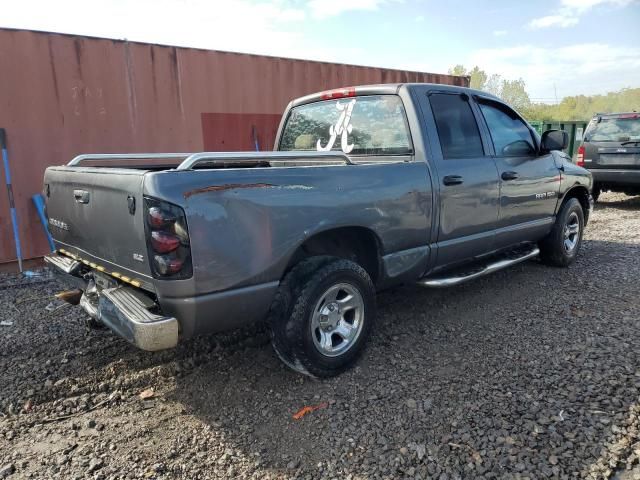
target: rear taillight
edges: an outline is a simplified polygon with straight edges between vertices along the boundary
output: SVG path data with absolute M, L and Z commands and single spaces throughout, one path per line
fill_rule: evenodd
M 171 279 L 184 279 L 192 276 L 192 267 L 189 236 L 184 211 L 178 206 L 162 201 L 146 197 L 145 206 L 147 242 L 152 269 L 155 277 Z
M 151 244 L 154 251 L 158 253 L 168 253 L 173 251 L 177 249 L 180 245 L 180 239 L 176 235 L 162 231 L 152 231 L 151 236 Z
M 172 258 L 169 256 L 155 255 L 154 260 L 155 266 L 158 272 L 162 275 L 173 275 L 181 271 L 184 265 L 184 261 L 178 258 Z
M 176 218 L 169 212 L 158 207 L 151 207 L 148 211 L 148 222 L 151 227 L 155 229 L 159 229 L 167 227 L 171 224 L 175 222 Z
M 584 159 L 585 155 L 585 148 L 584 146 L 580 146 L 577 151 L 576 161 L 576 165 L 583 167 L 584 167 L 585 163 Z

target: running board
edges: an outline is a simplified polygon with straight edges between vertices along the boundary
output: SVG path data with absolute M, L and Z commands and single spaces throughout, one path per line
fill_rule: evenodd
M 471 273 L 455 275 L 456 276 L 433 278 L 423 278 L 417 282 L 420 286 L 441 288 L 453 286 L 497 271 L 530 259 L 539 255 L 540 251 L 536 246 L 533 249 L 523 254 L 513 258 L 502 259 L 486 265 L 480 269 L 476 270 Z

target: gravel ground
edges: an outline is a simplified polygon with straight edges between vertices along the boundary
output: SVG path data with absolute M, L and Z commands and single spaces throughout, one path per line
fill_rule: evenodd
M 380 324 L 368 350 L 358 367 L 335 379 L 320 382 L 292 373 L 279 363 L 263 333 L 242 332 L 198 339 L 171 351 L 152 354 L 138 351 L 107 331 L 86 329 L 81 311 L 50 301 L 59 286 L 46 277 L 0 276 L 0 319 L 13 325 L 0 325 L 0 478 L 97 479 L 150 478 L 324 478 L 347 479 L 384 478 L 599 478 L 640 479 L 640 295 L 640 199 L 605 193 L 589 224 L 580 257 L 570 269 L 553 269 L 532 261 L 451 290 L 429 290 L 411 286 L 383 293 L 379 296 Z M 304 406 L 321 407 L 296 420 L 292 416 Z

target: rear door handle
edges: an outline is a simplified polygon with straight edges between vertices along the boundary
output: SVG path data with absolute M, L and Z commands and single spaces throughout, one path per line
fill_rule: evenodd
M 450 176 L 445 176 L 443 179 L 443 184 L 446 186 L 458 185 L 463 183 L 463 179 L 461 176 L 457 175 L 448 175 Z
M 78 203 L 87 204 L 89 203 L 90 195 L 88 191 L 82 190 L 74 190 L 74 197 L 76 202 Z
M 506 181 L 513 180 L 517 179 L 519 176 L 517 172 L 511 171 L 506 171 L 501 174 L 501 178 Z

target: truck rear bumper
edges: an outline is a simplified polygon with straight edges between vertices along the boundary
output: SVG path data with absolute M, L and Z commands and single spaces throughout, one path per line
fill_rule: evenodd
M 130 287 L 121 286 L 115 288 L 102 290 L 99 296 L 98 309 L 99 320 L 108 326 L 115 332 L 139 348 L 149 351 L 155 351 L 175 347 L 178 342 L 179 333 L 178 322 L 176 318 L 159 315 L 150 312 L 137 291 Z
M 271 282 L 201 295 L 175 298 L 166 296 L 158 292 L 158 300 L 163 312 L 179 319 L 181 328 L 181 338 L 186 339 L 201 335 L 227 331 L 248 325 L 264 319 L 268 313 L 279 285 L 278 281 Z
M 81 299 L 80 304 L 91 317 L 105 324 L 116 333 L 137 347 L 144 350 L 153 351 L 175 347 L 178 343 L 179 333 L 179 325 L 176 318 L 155 314 L 150 311 L 155 305 L 152 300 L 132 287 L 124 286 L 118 286 L 114 288 L 106 288 L 98 291 L 94 289 L 95 294 L 89 295 L 87 290 L 88 282 L 76 274 L 81 267 L 80 263 L 70 258 L 58 255 L 45 256 L 45 262 L 53 267 L 57 274 L 64 280 L 82 288 L 84 293 Z

